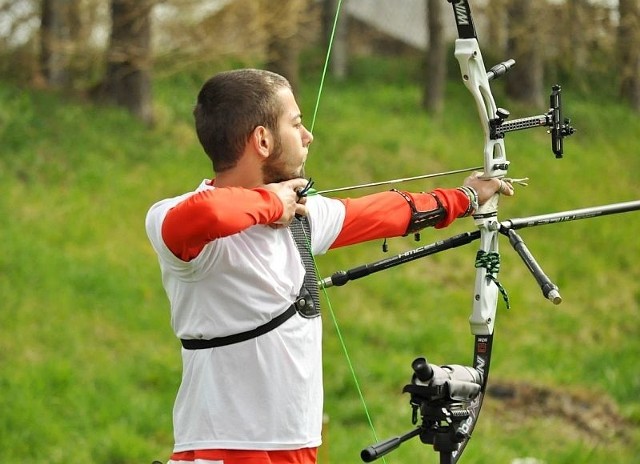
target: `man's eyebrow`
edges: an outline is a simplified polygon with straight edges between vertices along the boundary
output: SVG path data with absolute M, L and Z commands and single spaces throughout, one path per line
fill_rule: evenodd
M 297 113 L 299 114 L 294 114 L 291 118 L 292 121 L 294 121 L 298 119 L 302 120 L 303 116 L 302 113 Z

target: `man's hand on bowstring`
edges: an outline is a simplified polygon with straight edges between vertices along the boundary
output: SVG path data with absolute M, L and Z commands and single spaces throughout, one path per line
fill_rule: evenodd
M 480 177 L 481 173 L 474 173 L 465 179 L 464 185 L 472 188 L 477 192 L 479 205 L 483 204 L 493 197 L 497 193 L 507 196 L 514 196 L 514 188 L 510 179 L 506 179 L 490 178 L 486 179 Z
M 276 228 L 288 226 L 297 214 L 304 216 L 308 213 L 305 205 L 306 201 L 306 196 L 299 197 L 298 192 L 304 189 L 308 182 L 307 179 L 299 178 L 278 183 L 265 184 L 264 188 L 276 194 L 281 201 L 283 206 L 283 212 L 282 216 L 269 226 Z

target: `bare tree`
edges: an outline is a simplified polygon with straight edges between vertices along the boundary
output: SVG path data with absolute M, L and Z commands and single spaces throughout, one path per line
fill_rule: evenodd
M 487 56 L 493 60 L 498 61 L 502 61 L 508 58 L 506 55 L 507 33 L 508 18 L 506 12 L 506 5 L 508 0 L 489 0 L 483 11 L 485 15 L 487 23 L 487 42 L 489 46 Z M 490 65 L 488 62 L 484 64 Z
M 567 25 L 568 31 L 564 34 L 565 48 L 566 53 L 563 53 L 563 61 L 569 64 L 570 70 L 574 73 L 578 73 L 589 67 L 589 53 L 590 35 L 592 35 L 594 29 L 593 20 L 593 14 L 590 3 L 586 0 L 569 0 L 564 7 L 564 19 Z
M 332 45 L 330 65 L 330 70 L 333 76 L 339 79 L 344 79 L 348 72 L 348 54 L 349 50 L 348 43 L 348 27 L 349 17 L 346 13 L 346 11 L 338 12 L 338 0 L 323 0 L 323 8 L 322 12 L 323 24 L 323 33 L 324 43 L 327 48 L 329 47 L 335 23 L 335 32 Z
M 426 51 L 425 63 L 426 63 L 423 98 L 423 106 L 428 112 L 436 114 L 442 111 L 444 103 L 444 92 L 446 81 L 446 47 L 443 30 L 442 19 L 442 0 L 428 0 L 426 4 L 426 25 L 428 32 L 428 38 L 429 42 Z
M 545 29 L 543 35 L 545 42 L 540 48 L 544 49 L 544 60 L 547 65 L 546 72 L 554 79 L 569 77 L 572 90 L 591 91 L 594 85 L 599 86 L 605 80 L 610 79 L 612 63 L 612 58 L 617 54 L 616 47 L 617 22 L 613 20 L 615 8 L 611 2 L 596 2 L 592 0 L 566 0 L 562 3 L 550 3 L 545 10 L 545 16 L 541 20 Z
M 627 101 L 636 111 L 640 111 L 640 3 L 636 0 L 619 0 L 619 10 L 620 20 L 617 37 L 619 54 L 620 88 L 621 97 Z
M 321 21 L 322 19 L 322 37 L 323 43 L 327 44 L 329 43 L 333 27 L 336 13 L 339 2 L 339 0 L 322 0 Z
M 151 52 L 151 23 L 150 14 L 155 0 L 111 0 L 111 10 L 112 26 L 109 47 L 107 53 L 107 66 L 104 79 L 98 86 L 96 95 L 99 100 L 125 107 L 131 112 L 145 122 L 151 124 L 153 120 L 151 86 L 152 65 Z
M 40 65 L 41 73 L 47 85 L 55 87 L 63 87 L 68 85 L 69 81 L 68 65 L 70 56 L 65 51 L 70 42 L 70 12 L 69 3 L 65 0 L 41 0 L 40 52 Z
M 509 55 L 515 59 L 517 64 L 507 75 L 507 84 L 506 89 L 509 96 L 516 100 L 534 105 L 543 105 L 543 64 L 541 47 L 539 40 L 542 35 L 539 31 L 540 21 L 539 10 L 543 2 L 534 2 L 518 0 L 510 0 L 507 9 L 509 21 L 509 28 L 507 44 Z
M 77 89 L 78 84 L 86 84 L 87 76 L 91 74 L 88 70 L 94 61 L 90 49 L 89 38 L 91 30 L 96 26 L 95 9 L 95 3 L 99 0 L 91 0 L 70 2 L 66 0 L 39 0 L 40 6 L 40 17 L 38 69 L 38 79 L 42 80 L 45 85 L 57 88 Z

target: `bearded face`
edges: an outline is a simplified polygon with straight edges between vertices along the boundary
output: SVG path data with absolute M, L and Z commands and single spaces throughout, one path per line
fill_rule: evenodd
M 300 163 L 299 158 L 286 151 L 279 133 L 274 134 L 274 146 L 269 156 L 265 161 L 262 168 L 264 183 L 275 183 L 302 177 L 304 177 L 304 162 Z
M 304 166 L 308 152 L 308 148 L 313 140 L 313 135 L 302 125 L 302 115 L 290 89 L 282 89 L 278 95 L 282 104 L 283 111 L 278 119 L 278 127 L 272 131 L 273 147 L 270 154 L 264 162 L 262 167 L 263 173 L 263 179 L 265 183 L 274 183 L 297 178 L 304 177 Z

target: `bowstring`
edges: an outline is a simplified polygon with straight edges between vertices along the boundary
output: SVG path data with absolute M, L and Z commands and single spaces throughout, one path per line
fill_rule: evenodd
M 327 50 L 324 64 L 314 109 L 310 131 L 313 135 L 318 110 L 321 97 L 330 60 L 331 52 L 332 48 L 340 12 L 341 10 L 342 0 L 338 0 L 338 2 L 335 13 Z
M 374 439 L 377 443 L 378 438 L 369 409 L 367 404 L 351 358 L 335 312 L 332 306 L 326 287 L 322 289 L 336 333 L 357 391 L 359 398 L 361 402 L 370 428 Z M 320 101 L 324 87 L 334 40 L 342 4 L 342 0 L 338 0 L 325 59 L 318 90 L 310 128 L 310 132 L 313 134 L 317 117 Z M 312 252 L 311 253 L 317 276 L 321 275 L 314 256 Z M 311 249 L 310 241 L 310 237 L 307 238 L 309 249 Z M 385 457 L 382 457 L 382 462 L 386 463 Z

